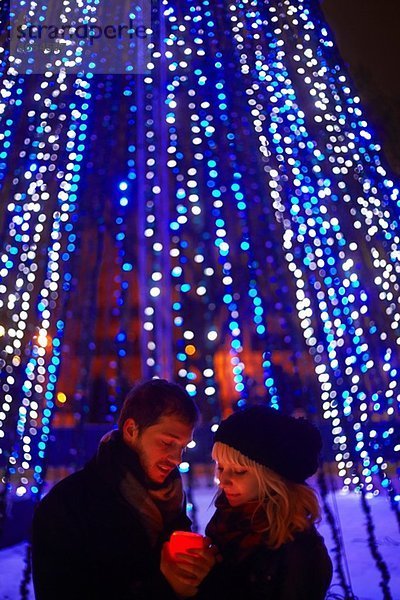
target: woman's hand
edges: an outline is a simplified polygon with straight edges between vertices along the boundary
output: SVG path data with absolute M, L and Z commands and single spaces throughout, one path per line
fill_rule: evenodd
M 209 538 L 205 538 L 205 547 L 202 549 L 192 549 L 187 551 L 187 553 L 178 553 L 176 557 L 172 557 L 169 550 L 169 541 L 163 545 L 161 557 L 160 569 L 163 574 L 177 595 L 183 598 L 188 598 L 196 595 L 199 585 L 208 574 L 215 564 L 217 560 L 217 550 L 215 546 L 209 546 L 210 542 Z

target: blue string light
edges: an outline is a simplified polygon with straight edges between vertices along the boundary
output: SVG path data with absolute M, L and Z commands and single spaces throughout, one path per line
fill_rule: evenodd
M 48 441 L 56 406 L 69 405 L 69 390 L 61 389 L 63 346 L 69 325 L 61 308 L 78 273 L 71 258 L 75 255 L 82 193 L 82 172 L 101 99 L 116 108 L 120 99 L 129 109 L 116 117 L 102 105 L 101 115 L 114 120 L 109 132 L 127 128 L 124 147 L 117 148 L 123 167 L 114 177 L 112 224 L 113 264 L 111 305 L 117 326 L 112 334 L 116 356 L 108 361 L 110 396 L 108 420 L 112 421 L 117 410 L 117 381 L 125 372 L 133 337 L 139 335 L 143 377 L 171 376 L 178 379 L 216 425 L 220 395 L 225 400 L 224 413 L 235 403 L 243 407 L 253 396 L 252 379 L 258 394 L 276 408 L 283 408 L 288 355 L 298 372 L 312 365 L 318 388 L 317 403 L 330 429 L 339 473 L 346 489 L 363 487 L 372 495 L 382 488 L 394 494 L 389 465 L 399 448 L 394 425 L 398 412 L 399 280 L 399 191 L 382 163 L 381 152 L 323 21 L 311 2 L 264 2 L 245 0 L 228 3 L 189 0 L 178 5 L 167 0 L 153 7 L 153 35 L 148 37 L 146 74 L 99 82 L 97 99 L 92 90 L 100 60 L 95 51 L 86 71 L 72 76 L 64 55 L 58 73 L 52 68 L 28 79 L 17 59 L 2 49 L 0 185 L 10 191 L 5 209 L 0 270 L 3 403 L 0 410 L 0 441 L 17 495 L 40 493 Z M 138 287 L 139 317 L 137 332 L 128 319 L 134 286 Z M 45 14 L 46 4 L 31 5 L 33 20 Z M 77 8 L 95 13 L 98 2 L 87 2 Z M 78 47 L 69 68 L 79 58 Z M 276 376 L 282 363 L 284 375 Z

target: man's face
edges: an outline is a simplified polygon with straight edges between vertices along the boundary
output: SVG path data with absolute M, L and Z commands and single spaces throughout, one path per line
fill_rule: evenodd
M 180 464 L 182 460 L 182 454 L 188 443 L 191 441 L 193 433 L 193 427 L 190 425 L 181 421 L 176 415 L 162 416 L 157 423 L 148 427 L 140 432 L 133 419 L 129 419 L 125 422 L 124 429 L 124 440 L 138 455 L 143 469 L 148 479 L 154 483 L 163 483 L 166 478 L 176 466 Z

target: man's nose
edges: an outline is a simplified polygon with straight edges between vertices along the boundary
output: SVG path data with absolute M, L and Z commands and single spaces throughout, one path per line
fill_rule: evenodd
M 172 448 L 168 456 L 168 459 L 172 462 L 178 466 L 182 461 L 183 450 L 180 448 Z

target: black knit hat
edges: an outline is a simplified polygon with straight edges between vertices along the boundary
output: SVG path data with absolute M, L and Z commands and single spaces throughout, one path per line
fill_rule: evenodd
M 317 428 L 307 420 L 302 418 L 297 419 L 280 413 L 276 410 L 262 405 L 257 405 L 238 411 L 222 421 L 215 435 L 214 441 L 228 445 L 254 461 L 269 468 L 289 480 L 301 484 L 317 470 L 319 456 L 322 446 L 322 438 Z

